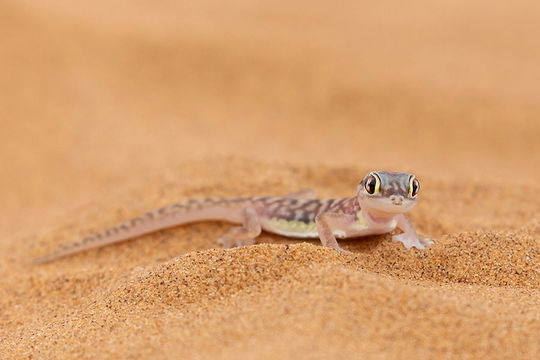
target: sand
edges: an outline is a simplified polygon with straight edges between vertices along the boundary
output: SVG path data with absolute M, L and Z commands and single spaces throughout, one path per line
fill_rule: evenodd
M 3 1 L 0 11 L 0 359 L 534 359 L 540 352 L 540 83 L 538 34 L 540 13 L 536 2 L 418 1 L 396 4 L 345 1 L 341 4 L 305 1 L 260 4 L 244 1 L 222 2 L 206 0 L 193 3 L 100 1 L 74 5 L 68 1 Z M 87 252 L 35 267 L 28 261 L 63 244 L 155 208 L 192 197 L 278 195 L 311 187 L 322 197 L 352 196 L 358 181 L 371 169 L 415 172 L 422 184 L 420 199 L 411 216 L 420 233 L 437 241 L 429 249 L 408 251 L 385 235 L 342 241 L 352 255 L 324 249 L 315 241 L 301 242 L 263 233 L 257 246 L 228 250 L 219 249 L 216 240 L 231 225 L 217 222 L 195 224 L 163 231 L 110 247 Z

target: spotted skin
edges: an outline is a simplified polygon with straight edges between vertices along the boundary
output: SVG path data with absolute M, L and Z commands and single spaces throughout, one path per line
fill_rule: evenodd
M 419 238 L 411 223 L 404 214 L 413 208 L 416 203 L 419 186 L 418 180 L 412 174 L 377 171 L 368 173 L 358 185 L 357 194 L 352 197 L 336 199 L 316 199 L 313 190 L 306 190 L 279 197 L 204 198 L 187 200 L 154 210 L 125 222 L 84 238 L 82 240 L 61 246 L 58 250 L 35 260 L 34 263 L 42 263 L 89 249 L 101 247 L 164 229 L 184 224 L 202 221 L 217 220 L 242 224 L 229 230 L 220 240 L 225 248 L 253 244 L 262 230 L 272 233 L 295 238 L 320 238 L 323 245 L 338 250 L 345 251 L 338 244 L 336 238 L 347 238 L 391 232 L 397 227 L 404 232 L 393 236 L 393 240 L 403 243 L 406 248 L 415 247 L 421 249 L 430 244 L 432 240 Z

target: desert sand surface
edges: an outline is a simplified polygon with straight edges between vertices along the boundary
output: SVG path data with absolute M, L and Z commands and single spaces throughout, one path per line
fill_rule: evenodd
M 103 1 L 94 2 L 3 0 L 0 9 L 0 359 L 538 359 L 540 352 L 540 149 L 540 7 L 536 1 L 487 1 L 335 2 L 309 1 L 267 2 L 202 0 L 197 2 Z M 163 231 L 109 247 L 85 252 L 43 265 L 30 265 L 30 260 L 84 236 L 161 206 L 195 197 L 222 196 L 279 195 L 307 188 L 315 189 L 322 198 L 352 196 L 359 180 L 372 169 L 414 172 L 422 183 L 419 203 L 410 215 L 420 234 L 436 240 L 428 250 L 407 250 L 390 240 L 392 234 L 340 241 L 351 254 L 325 249 L 315 241 L 301 242 L 263 233 L 258 245 L 222 251 L 216 241 L 231 225 L 217 222 L 200 223 Z

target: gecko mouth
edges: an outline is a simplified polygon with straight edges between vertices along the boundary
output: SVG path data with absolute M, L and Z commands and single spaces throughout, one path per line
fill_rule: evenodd
M 400 197 L 393 199 L 385 198 L 373 199 L 365 198 L 361 200 L 361 205 L 369 210 L 372 209 L 384 213 L 394 214 L 403 213 L 410 211 L 415 205 L 415 201 L 411 201 Z

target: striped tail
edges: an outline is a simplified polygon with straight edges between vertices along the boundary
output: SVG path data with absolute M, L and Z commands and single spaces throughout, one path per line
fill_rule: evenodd
M 33 260 L 32 264 L 42 264 L 72 254 L 95 248 L 103 247 L 112 244 L 131 239 L 142 235 L 188 223 L 210 220 L 219 220 L 237 223 L 242 223 L 241 210 L 251 202 L 251 198 L 206 198 L 185 201 L 148 212 L 138 217 L 82 239 L 82 240 L 61 246 L 58 250 Z

